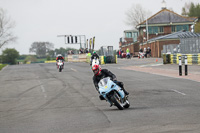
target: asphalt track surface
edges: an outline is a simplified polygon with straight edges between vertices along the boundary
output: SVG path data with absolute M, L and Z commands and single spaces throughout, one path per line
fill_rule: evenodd
M 88 63 L 65 63 L 65 68 L 62 72 L 58 72 L 55 63 L 47 64 L 38 64 L 16 65 L 9 66 L 0 71 L 0 133 L 98 133 L 109 133 L 113 132 L 120 133 L 200 133 L 200 82 L 186 79 L 169 76 L 148 73 L 132 69 L 125 69 L 125 67 L 134 66 L 141 67 L 142 65 L 146 67 L 152 66 L 152 60 L 123 60 L 119 60 L 118 64 L 110 64 L 102 65 L 102 68 L 107 68 L 117 76 L 118 80 L 123 81 L 130 94 L 129 99 L 131 105 L 129 109 L 119 110 L 115 107 L 110 107 L 107 102 L 99 100 L 97 91 L 95 89 L 92 80 L 93 74 Z

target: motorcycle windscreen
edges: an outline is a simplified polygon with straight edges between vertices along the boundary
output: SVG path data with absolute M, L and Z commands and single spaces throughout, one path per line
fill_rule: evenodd
M 99 83 L 98 84 L 99 87 L 105 87 L 107 85 L 108 81 L 110 78 L 108 77 L 106 78 L 101 79 Z

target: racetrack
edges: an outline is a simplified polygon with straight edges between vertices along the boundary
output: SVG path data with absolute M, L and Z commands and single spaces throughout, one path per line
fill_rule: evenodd
M 98 94 L 93 84 L 92 79 L 93 74 L 88 63 L 65 63 L 65 68 L 62 72 L 58 72 L 55 63 L 43 64 L 12 65 L 7 67 L 0 72 L 0 132 L 3 133 L 78 133 L 97 133 L 95 132 L 106 133 L 115 132 L 120 133 L 124 132 L 137 133 L 199 133 L 200 129 L 200 83 L 189 80 L 151 74 L 133 70 L 121 69 L 125 66 L 150 64 L 147 61 L 143 62 L 144 61 L 133 62 L 133 60 L 119 60 L 118 64 L 110 64 L 102 65 L 102 68 L 107 68 L 116 75 L 119 80 L 124 82 L 126 90 L 130 92 L 129 99 L 131 105 L 129 109 L 119 110 L 115 107 L 110 107 L 107 102 L 99 100 Z

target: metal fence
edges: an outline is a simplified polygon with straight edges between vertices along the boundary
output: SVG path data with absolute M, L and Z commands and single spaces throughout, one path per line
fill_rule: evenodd
M 180 52 L 183 54 L 196 54 L 200 53 L 200 34 L 198 33 L 186 32 L 185 34 L 179 35 L 180 41 Z
M 163 45 L 163 49 L 162 53 L 172 54 L 176 54 L 176 53 L 180 52 L 179 45 L 177 44 L 171 44 L 167 45 Z

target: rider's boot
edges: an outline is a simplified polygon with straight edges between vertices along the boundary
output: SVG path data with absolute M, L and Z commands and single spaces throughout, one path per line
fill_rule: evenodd
M 129 95 L 129 91 L 128 93 L 124 88 L 123 86 L 122 88 L 123 90 L 126 95 Z
M 129 91 L 128 93 L 124 88 L 124 85 L 122 81 L 121 83 L 121 87 L 125 94 L 125 95 L 129 95 Z
M 99 96 L 100 100 L 107 100 L 101 95 Z
M 127 91 L 123 88 L 124 93 L 127 95 L 129 95 L 129 92 Z

